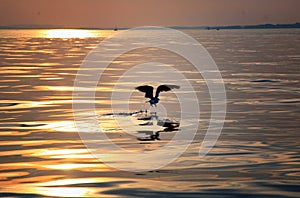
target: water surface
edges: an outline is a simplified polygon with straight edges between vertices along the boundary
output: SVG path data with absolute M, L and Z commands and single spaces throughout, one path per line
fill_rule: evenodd
M 194 141 L 185 153 L 173 163 L 155 171 L 136 173 L 120 171 L 106 165 L 91 155 L 82 142 L 73 123 L 72 100 L 73 83 L 78 69 L 85 56 L 101 41 L 116 32 L 99 30 L 0 30 L 0 87 L 1 91 L 0 104 L 0 134 L 1 138 L 0 153 L 0 188 L 1 196 L 65 196 L 84 197 L 93 196 L 100 197 L 136 196 L 151 197 L 160 196 L 187 197 L 299 197 L 300 166 L 299 157 L 300 90 L 299 86 L 300 44 L 300 30 L 232 30 L 216 31 L 190 30 L 184 31 L 205 46 L 218 65 L 224 79 L 227 93 L 227 115 L 224 128 L 216 145 L 206 157 L 198 158 L 199 148 L 207 127 L 207 120 L 210 116 L 209 97 L 205 83 L 198 75 L 189 72 L 189 64 L 184 60 L 178 65 L 192 81 L 199 97 L 202 117 L 198 131 Z M 148 49 L 128 53 L 114 62 L 104 76 L 105 83 L 97 91 L 96 98 L 98 115 L 111 113 L 109 99 L 115 80 L 122 74 L 121 70 L 142 61 L 166 61 L 171 59 L 174 54 Z M 160 134 L 160 141 L 141 142 L 134 137 L 129 137 L 114 124 L 111 116 L 100 117 L 109 136 L 124 148 L 135 151 L 155 149 L 166 144 L 177 131 Z M 132 111 L 146 108 L 142 94 L 135 92 L 133 96 Z M 177 100 L 166 102 L 161 102 L 172 112 L 177 112 Z M 162 97 L 165 101 L 171 92 Z M 168 116 L 176 118 L 177 114 Z

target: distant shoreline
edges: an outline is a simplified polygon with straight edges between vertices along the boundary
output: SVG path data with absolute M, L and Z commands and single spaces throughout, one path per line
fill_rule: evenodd
M 247 29 L 293 29 L 300 28 L 300 22 L 295 22 L 297 23 L 289 24 L 268 24 L 248 25 L 241 25 L 221 26 L 169 26 L 170 28 L 179 29 L 187 29 L 213 30 L 226 30 Z M 10 26 L 0 26 L 0 29 L 5 30 L 5 29 L 9 30 L 13 30 L 44 29 L 75 29 L 94 30 L 114 30 L 114 28 L 94 28 L 90 27 L 88 28 L 84 27 L 80 28 L 76 27 L 63 27 L 47 25 L 14 25 Z M 131 28 L 119 28 L 119 30 L 122 30 L 129 29 Z
M 174 26 L 171 28 L 178 29 L 197 29 L 216 30 L 225 30 L 244 29 L 287 29 L 300 28 L 300 23 L 296 22 L 298 23 L 288 24 L 267 24 L 249 25 L 243 25 L 225 26 L 208 26 L 190 27 L 183 27 L 177 26 L 179 27 Z

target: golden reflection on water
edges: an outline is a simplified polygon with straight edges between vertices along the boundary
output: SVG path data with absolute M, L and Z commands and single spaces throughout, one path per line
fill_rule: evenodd
M 54 188 L 48 187 L 37 187 L 32 190 L 35 191 L 40 194 L 42 194 L 46 196 L 63 197 L 85 197 L 90 196 L 94 194 L 92 190 L 90 188 L 78 187 L 52 187 Z
M 81 38 L 94 37 L 94 35 L 91 31 L 87 30 L 71 29 L 55 29 L 53 30 L 43 30 L 39 33 L 44 36 L 42 37 L 49 38 Z
M 96 196 L 97 192 L 97 190 L 93 188 L 89 187 L 67 187 L 69 186 L 79 184 L 83 185 L 86 184 L 93 184 L 97 183 L 101 184 L 102 183 L 118 181 L 117 179 L 113 178 L 107 178 L 104 177 L 100 178 L 95 178 L 73 179 L 62 179 L 44 182 L 41 182 L 38 186 L 33 188 L 32 190 L 37 192 L 38 193 L 48 196 L 69 197 L 81 197 Z M 111 188 L 109 187 L 103 187 L 103 190 Z M 112 197 L 110 196 L 105 196 L 108 197 Z
M 70 132 L 76 132 L 77 130 L 77 129 L 74 122 L 72 121 L 55 121 L 57 122 L 52 122 L 47 124 L 47 125 L 41 127 L 41 128 L 48 129 L 55 131 Z
M 51 169 L 65 170 L 78 169 L 80 170 L 81 169 L 96 167 L 98 168 L 100 166 L 97 164 L 93 164 L 95 165 L 89 164 L 54 164 L 52 165 L 44 165 L 43 167 Z M 107 167 L 103 165 L 102 165 L 102 167 Z
M 36 35 L 37 37 L 48 38 L 57 38 L 64 39 L 77 38 L 81 39 L 88 38 L 103 37 L 105 38 L 110 35 L 114 33 L 114 31 L 106 30 L 93 30 L 75 29 L 49 29 L 47 30 L 38 30 L 37 34 Z

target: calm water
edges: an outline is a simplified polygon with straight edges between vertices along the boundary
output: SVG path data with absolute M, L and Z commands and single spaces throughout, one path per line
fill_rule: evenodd
M 186 152 L 174 162 L 156 171 L 137 173 L 120 171 L 109 167 L 93 157 L 88 151 L 82 142 L 73 123 L 72 100 L 73 82 L 80 64 L 87 54 L 102 40 L 115 32 L 110 31 L 18 30 L 0 30 L 0 87 L 1 91 L 0 104 L 0 134 L 1 138 L 0 161 L 0 196 L 27 196 L 31 197 L 50 196 L 81 196 L 112 197 L 127 196 L 150 197 L 166 196 L 177 197 L 299 197 L 300 165 L 299 159 L 300 97 L 300 30 L 275 30 L 185 31 L 204 45 L 218 65 L 224 79 L 228 98 L 226 122 L 221 135 L 216 145 L 206 157 L 198 158 L 199 147 L 207 126 L 209 115 L 209 95 L 202 79 L 189 72 L 189 65 L 184 61 L 180 62 L 181 67 L 191 80 L 197 91 L 201 102 L 201 112 L 203 116 L 195 139 Z M 122 74 L 121 69 L 143 61 L 159 61 L 170 60 L 174 55 L 167 52 L 159 52 L 152 50 L 133 51 L 115 61 L 104 77 L 105 82 L 95 95 L 99 104 L 96 108 L 100 115 L 111 113 L 110 104 L 108 99 L 116 79 Z M 157 148 L 168 142 L 177 131 L 160 134 L 160 141 L 141 142 L 134 138 L 125 136 L 125 131 L 120 130 L 115 124 L 112 116 L 100 116 L 107 134 L 117 143 L 128 149 L 137 151 Z M 132 97 L 134 102 L 130 108 L 133 111 L 146 108 L 141 94 L 135 92 Z M 177 100 L 164 105 L 173 112 L 177 111 Z

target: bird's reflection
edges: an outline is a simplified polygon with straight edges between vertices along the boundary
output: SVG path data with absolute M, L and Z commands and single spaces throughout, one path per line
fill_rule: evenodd
M 154 133 L 152 131 L 152 134 L 146 137 L 141 137 L 137 138 L 138 140 L 143 141 L 151 141 L 160 140 L 159 135 L 160 137 L 160 132 L 159 131 Z
M 138 137 L 137 140 L 142 141 L 150 141 L 161 140 L 159 136 L 160 136 L 160 133 L 165 132 L 172 132 L 179 131 L 180 122 L 168 119 L 163 119 L 158 116 L 156 112 L 151 112 L 147 110 L 138 110 L 140 111 L 128 112 L 112 113 L 104 114 L 100 115 L 99 118 L 110 117 L 118 118 L 119 117 L 134 117 L 137 121 L 138 119 L 138 123 L 134 123 L 141 127 L 144 130 L 138 131 L 138 133 L 142 133 L 146 135 L 143 137 Z
M 159 119 L 159 118 L 156 114 L 152 115 L 151 114 L 149 115 L 145 114 L 147 115 L 143 117 L 139 117 L 138 120 L 142 120 L 147 121 L 138 125 L 141 126 L 147 126 L 156 125 L 164 128 L 163 130 L 155 131 L 140 131 L 140 133 L 144 133 L 148 136 L 136 138 L 140 141 L 151 141 L 160 140 L 160 138 L 159 137 L 161 132 L 172 132 L 180 130 L 178 128 L 180 125 L 180 123 L 176 121 L 174 121 L 167 119 Z

